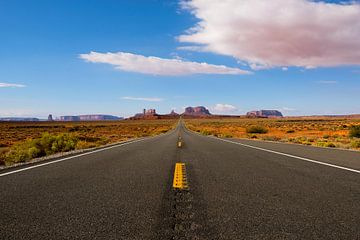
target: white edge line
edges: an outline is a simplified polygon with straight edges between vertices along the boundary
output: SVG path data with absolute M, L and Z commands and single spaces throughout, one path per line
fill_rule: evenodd
M 211 136 L 209 137 L 215 139 L 220 140 L 226 142 L 235 144 L 255 149 L 272 153 L 289 157 L 297 159 L 314 163 L 331 167 L 349 171 L 360 174 L 360 170 L 353 169 L 336 165 L 322 162 L 306 158 L 293 155 L 275 151 L 258 147 L 253 146 L 237 142 L 234 142 L 229 140 L 218 138 Z
M 60 159 L 51 161 L 49 162 L 38 164 L 31 166 L 8 172 L 0 174 L 0 178 L 1 177 L 5 176 L 24 171 L 40 167 L 56 163 L 80 157 L 99 152 L 107 150 L 118 147 L 124 146 L 130 144 L 147 140 L 155 138 L 161 136 L 165 136 L 163 135 L 159 135 L 152 137 L 148 138 L 144 138 L 130 141 L 107 147 L 106 147 L 92 151 L 76 155 Z M 164 134 L 169 134 L 172 132 L 171 130 L 168 132 Z

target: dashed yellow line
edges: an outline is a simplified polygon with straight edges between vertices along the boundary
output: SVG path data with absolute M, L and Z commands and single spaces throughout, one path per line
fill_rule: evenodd
M 174 189 L 178 189 L 182 190 L 183 189 L 187 189 L 188 187 L 188 185 L 186 175 L 186 170 L 185 163 L 176 163 L 175 166 L 174 176 L 173 183 L 173 187 Z
M 180 134 L 178 137 L 178 141 L 177 144 L 178 148 L 181 148 L 183 144 L 182 142 L 182 138 Z

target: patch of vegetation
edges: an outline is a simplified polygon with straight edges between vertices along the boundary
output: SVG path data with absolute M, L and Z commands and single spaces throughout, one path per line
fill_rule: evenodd
M 265 128 L 265 127 L 258 125 L 254 125 L 256 126 L 251 126 L 246 129 L 246 132 L 249 133 L 254 133 L 263 134 L 268 133 L 268 129 Z
M 51 122 L 0 122 L 0 165 L 5 165 L 5 158 L 8 159 L 6 164 L 10 165 L 17 162 L 26 161 L 35 157 L 45 156 L 58 151 L 49 150 L 45 151 L 44 150 L 38 151 L 38 146 L 41 143 L 33 143 L 41 140 L 44 133 L 48 133 L 52 138 L 65 134 L 65 136 L 76 136 L 77 140 L 75 149 L 83 149 L 95 147 L 110 143 L 120 142 L 128 139 L 146 136 L 151 136 L 166 132 L 176 126 L 177 120 L 172 119 L 168 120 L 139 120 L 117 121 L 73 122 L 59 122 L 55 121 Z M 63 149 L 60 151 L 67 151 Z
M 6 165 L 10 165 L 15 163 L 24 162 L 30 160 L 34 158 L 41 157 L 49 155 L 60 152 L 65 152 L 70 151 L 75 149 L 78 142 L 78 138 L 74 135 L 65 133 L 57 135 L 53 135 L 48 133 L 44 133 L 41 138 L 28 140 L 22 143 L 16 144 L 10 148 L 10 149 L 5 155 L 4 160 Z
M 349 136 L 352 137 L 360 138 L 360 125 L 355 125 L 350 127 Z
M 262 138 L 262 140 L 271 141 L 279 141 L 282 139 L 280 137 L 272 136 L 266 136 Z
M 330 137 L 330 135 L 326 134 L 322 137 L 325 139 L 329 139 Z
M 212 134 L 208 131 L 206 130 L 205 130 L 204 130 L 200 132 L 202 135 L 207 135 L 205 136 L 210 135 Z
M 337 146 L 333 143 L 329 142 L 330 143 L 326 143 L 325 146 L 325 147 L 334 148 Z
M 354 148 L 360 148 L 360 140 L 356 141 L 351 142 L 351 147 Z
M 359 149 L 356 141 L 360 140 L 359 132 L 360 118 L 343 118 L 321 117 L 311 117 L 307 118 L 295 117 L 294 118 L 274 119 L 251 119 L 247 118 L 191 119 L 185 119 L 187 127 L 192 130 L 200 132 L 204 130 L 212 134 L 223 137 L 226 133 L 230 133 L 235 138 L 250 138 L 267 139 L 277 141 L 293 143 L 326 147 L 327 144 L 331 148 L 333 143 L 337 148 L 354 149 Z M 253 126 L 260 126 L 268 130 L 267 134 L 249 133 L 247 130 Z

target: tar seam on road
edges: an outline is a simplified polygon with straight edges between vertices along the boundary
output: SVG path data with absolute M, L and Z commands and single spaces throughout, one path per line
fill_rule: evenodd
M 310 159 L 293 155 L 275 151 L 263 148 L 257 147 L 250 145 L 245 144 L 224 139 L 218 138 L 211 136 L 210 135 L 211 138 L 219 140 L 226 142 L 235 144 L 263 151 L 276 154 L 285 156 L 301 160 L 327 166 L 331 167 L 348 171 L 360 174 L 360 170 L 353 169 L 336 165 Z
M 0 178 L 1 177 L 24 171 L 40 167 L 56 163 L 68 160 L 75 158 L 84 156 L 95 153 L 107 150 L 114 148 L 123 146 L 134 143 L 144 141 L 149 139 L 151 138 L 145 138 L 141 139 L 135 140 L 128 142 L 126 142 L 121 144 L 103 148 L 89 152 L 77 155 L 48 162 L 31 166 L 8 172 L 0 174 Z

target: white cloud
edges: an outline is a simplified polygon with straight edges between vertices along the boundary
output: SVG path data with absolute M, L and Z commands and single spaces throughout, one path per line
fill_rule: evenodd
M 0 109 L 0 117 L 32 117 L 47 116 L 45 112 L 41 111 L 36 110 L 38 109 L 22 108 L 11 108 L 7 109 Z
M 281 111 L 289 112 L 296 111 L 296 109 L 288 107 L 283 107 L 282 106 Z
M 200 52 L 206 51 L 206 49 L 202 46 L 179 46 L 181 47 L 177 47 L 177 50 L 191 51 L 195 51 Z
M 360 4 L 355 2 L 341 3 L 326 3 L 322 1 L 298 0 L 274 0 L 270 1 L 258 0 L 224 0 L 220 1 L 198 0 L 182 1 L 182 6 L 189 11 L 199 19 L 198 24 L 177 38 L 180 42 L 201 45 L 203 47 L 181 47 L 188 50 L 205 50 L 216 53 L 231 56 L 241 61 L 246 61 L 251 68 L 256 69 L 293 66 L 307 68 L 339 66 L 344 65 L 360 65 Z
M 238 110 L 235 106 L 228 104 L 219 104 L 221 103 L 217 104 L 211 109 L 216 113 L 230 113 L 234 112 Z
M 152 98 L 142 97 L 138 97 L 124 96 L 126 97 L 122 97 L 122 99 L 127 100 L 142 101 L 155 102 L 159 102 L 165 100 L 161 98 Z
M 321 80 L 323 81 L 318 81 L 318 83 L 325 84 L 337 84 L 338 82 L 337 81 L 327 80 Z
M 26 87 L 26 86 L 22 84 L 6 83 L 0 83 L 0 88 L 11 88 L 9 87 L 14 88 L 21 88 Z
M 92 63 L 104 63 L 114 65 L 116 69 L 132 72 L 136 72 L 146 74 L 169 76 L 174 76 L 196 74 L 228 74 L 232 75 L 243 74 L 249 74 L 250 72 L 236 68 L 232 68 L 222 65 L 216 65 L 205 63 L 192 62 L 179 59 L 167 59 L 151 56 L 146 56 L 123 52 L 111 53 L 110 52 L 106 53 L 91 52 L 88 54 L 80 54 L 80 58 Z

